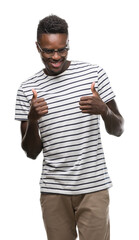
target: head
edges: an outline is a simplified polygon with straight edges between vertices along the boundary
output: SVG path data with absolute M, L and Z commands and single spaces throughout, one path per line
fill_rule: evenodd
M 37 31 L 37 43 L 36 41 L 37 48 L 41 56 L 43 62 L 45 66 L 45 72 L 49 75 L 56 75 L 64 71 L 68 66 L 67 56 L 68 54 L 68 26 L 65 20 L 58 17 L 54 15 L 51 15 L 41 20 L 39 23 Z

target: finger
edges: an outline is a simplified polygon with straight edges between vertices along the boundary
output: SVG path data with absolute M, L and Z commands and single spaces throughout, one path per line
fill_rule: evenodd
M 80 100 L 81 101 L 87 101 L 93 98 L 91 97 L 93 96 L 83 96 L 85 97 L 81 97 Z
M 79 107 L 81 108 L 79 109 L 84 110 L 92 110 L 92 108 L 88 105 L 84 105 Z
M 79 105 L 82 106 L 90 105 L 92 103 L 88 100 L 86 101 L 81 101 L 80 100 Z
M 32 89 L 33 95 L 33 99 L 37 99 L 37 93 L 35 89 Z
M 34 106 L 39 107 L 46 106 L 48 104 L 44 101 L 46 100 L 37 99 L 34 105 Z
M 44 98 L 37 98 L 36 101 L 38 103 L 46 103 L 47 104 Z
M 92 111 L 89 109 L 85 110 L 82 110 L 82 113 L 85 113 L 92 114 Z
M 48 108 L 47 110 L 39 111 L 39 114 L 41 117 L 48 113 Z
M 42 107 L 38 106 L 37 109 L 36 107 L 37 111 L 42 112 L 40 111 L 45 111 L 46 110 L 47 111 L 48 110 L 48 106 L 46 105 L 44 106 L 40 106 Z
M 96 92 L 95 87 L 95 83 L 94 81 L 91 85 L 91 89 L 92 93 L 95 93 Z
M 41 107 L 41 111 L 43 112 L 44 111 L 48 111 L 48 106 L 44 106 L 46 107 Z
M 91 90 L 93 94 L 94 97 L 99 97 L 99 95 L 95 88 L 95 82 L 93 82 L 91 86 Z

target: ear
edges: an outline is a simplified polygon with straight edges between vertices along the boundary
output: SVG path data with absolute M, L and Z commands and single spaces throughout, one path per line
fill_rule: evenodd
M 35 42 L 38 52 L 40 53 L 40 50 L 37 42 Z
M 70 50 L 69 43 L 69 38 L 67 41 L 67 46 Z

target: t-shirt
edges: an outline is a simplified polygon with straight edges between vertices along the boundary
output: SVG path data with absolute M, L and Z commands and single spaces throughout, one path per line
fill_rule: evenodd
M 95 82 L 95 88 L 98 92 L 101 98 L 105 103 L 111 101 L 115 96 L 112 90 L 107 74 L 100 66 L 78 61 L 71 61 L 69 68 L 59 75 L 53 76 L 46 75 L 43 70 L 42 70 L 21 84 L 17 94 L 16 105 L 15 120 L 27 121 L 32 97 L 32 89 L 36 89 L 38 98 L 44 98 L 48 106 L 48 113 L 39 119 L 38 124 L 40 132 L 40 136 L 43 144 L 43 157 L 42 172 L 40 182 L 40 191 L 46 193 L 65 194 L 72 195 L 89 193 L 106 189 L 112 186 L 112 183 L 107 170 L 101 139 L 100 130 L 100 116 L 81 112 L 79 105 L 79 101 L 82 96 L 92 96 L 91 87 L 92 82 Z

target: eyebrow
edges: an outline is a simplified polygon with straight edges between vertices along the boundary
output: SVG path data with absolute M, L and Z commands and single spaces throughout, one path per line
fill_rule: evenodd
M 64 47 L 63 47 L 56 49 L 46 48 L 42 48 L 42 50 L 46 49 L 47 50 L 60 50 L 61 49 L 68 48 L 67 45 Z

